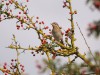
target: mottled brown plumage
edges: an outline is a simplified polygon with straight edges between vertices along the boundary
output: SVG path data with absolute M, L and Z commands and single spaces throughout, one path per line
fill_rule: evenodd
M 52 34 L 56 41 L 61 42 L 63 45 L 63 36 L 60 28 L 58 24 L 59 23 L 54 22 L 51 24 L 53 28 L 52 30 Z

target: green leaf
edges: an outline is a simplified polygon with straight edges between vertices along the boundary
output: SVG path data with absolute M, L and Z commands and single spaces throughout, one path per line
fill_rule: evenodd
M 5 4 L 0 4 L 0 10 L 4 5 Z
M 8 16 L 10 15 L 6 12 L 3 12 Z
M 0 14 L 1 16 L 2 12 L 0 9 Z

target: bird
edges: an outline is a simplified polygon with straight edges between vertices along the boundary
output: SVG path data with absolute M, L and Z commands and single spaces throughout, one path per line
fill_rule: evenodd
M 56 22 L 55 22 L 51 23 L 51 24 L 53 28 L 52 29 L 52 34 L 55 40 L 63 44 L 64 44 L 63 41 L 63 36 L 60 26 L 59 28 L 59 24 Z

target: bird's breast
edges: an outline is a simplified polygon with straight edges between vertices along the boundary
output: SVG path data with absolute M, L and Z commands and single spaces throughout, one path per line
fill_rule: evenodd
M 52 30 L 52 33 L 55 39 L 58 41 L 62 39 L 62 35 L 60 31 L 58 31 Z

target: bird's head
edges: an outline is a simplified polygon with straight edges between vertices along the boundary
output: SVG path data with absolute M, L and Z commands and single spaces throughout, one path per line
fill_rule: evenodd
M 58 27 L 59 27 L 58 23 L 55 22 L 51 23 L 51 24 L 53 28 Z

